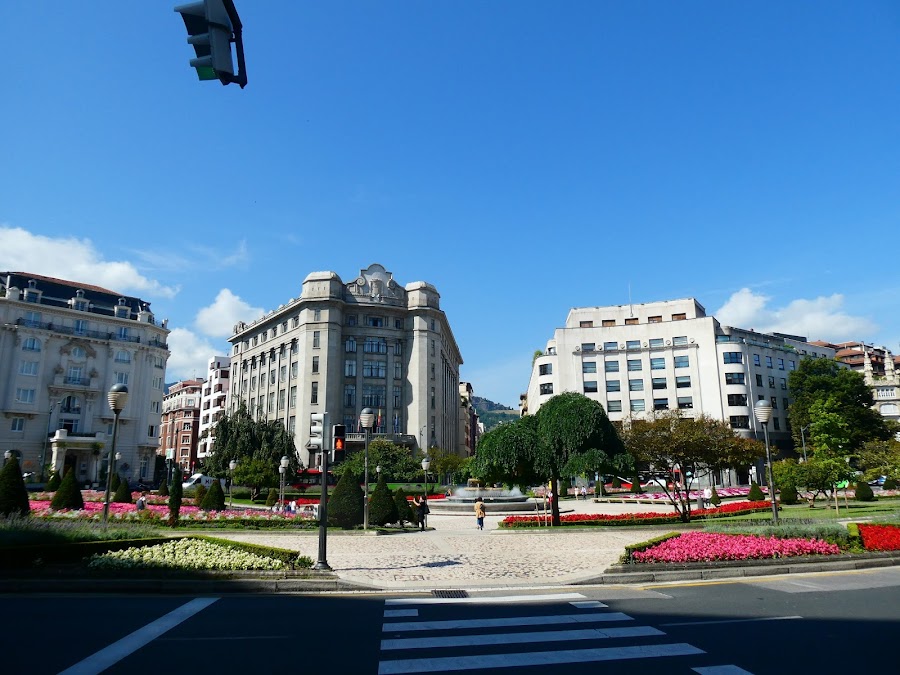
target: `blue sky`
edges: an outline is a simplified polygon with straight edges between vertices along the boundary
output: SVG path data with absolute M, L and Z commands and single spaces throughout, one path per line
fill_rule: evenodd
M 465 360 L 462 373 L 478 394 L 514 407 L 528 383 L 532 352 L 544 347 L 571 307 L 618 304 L 635 303 L 692 296 L 731 325 L 804 334 L 813 339 L 864 340 L 899 350 L 895 243 L 900 205 L 900 6 L 886 2 L 448 2 L 236 2 L 244 27 L 249 86 L 199 82 L 188 64 L 192 51 L 174 2 L 36 1 L 5 5 L 0 35 L 6 73 L 0 112 L 0 267 L 92 282 L 146 299 L 173 330 L 167 381 L 203 373 L 209 355 L 226 352 L 231 326 L 298 296 L 303 278 L 313 270 L 333 270 L 347 281 L 373 261 L 383 264 L 401 284 L 424 279 L 436 286 Z

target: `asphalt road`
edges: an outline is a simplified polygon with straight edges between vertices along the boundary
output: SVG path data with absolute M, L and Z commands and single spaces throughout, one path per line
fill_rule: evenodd
M 513 672 L 526 675 L 570 672 L 586 668 L 659 669 L 668 674 L 726 675 L 831 672 L 860 662 L 888 665 L 894 658 L 900 615 L 900 569 L 888 568 L 848 573 L 815 574 L 720 583 L 642 587 L 582 587 L 474 592 L 463 598 L 440 598 L 424 593 L 276 596 L 242 595 L 201 598 L 186 596 L 0 596 L 4 625 L 0 635 L 3 674 L 88 673 L 278 673 L 390 674 L 395 673 Z

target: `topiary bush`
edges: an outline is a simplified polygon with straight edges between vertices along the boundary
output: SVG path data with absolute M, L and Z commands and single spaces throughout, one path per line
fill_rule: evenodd
M 345 529 L 350 529 L 361 524 L 363 520 L 363 492 L 353 472 L 349 471 L 344 471 L 334 490 L 333 494 L 328 501 L 327 510 L 328 525 L 341 527 Z
M 630 491 L 632 493 L 638 494 L 642 494 L 643 490 L 640 484 L 640 478 L 636 473 L 632 480 Z
M 611 487 L 614 489 L 621 489 L 622 485 L 621 481 L 618 476 L 614 476 L 611 483 Z
M 884 483 L 882 487 L 883 490 L 896 490 L 898 487 L 898 483 L 896 479 L 892 478 L 887 478 Z
M 405 492 L 401 486 L 394 492 L 393 497 L 397 511 L 397 521 L 400 526 L 403 527 L 404 523 L 413 521 L 413 516 L 411 508 Z
M 127 482 L 123 480 L 119 484 L 112 499 L 112 502 L 117 503 L 133 503 L 132 494 Z
M 856 486 L 855 495 L 856 501 L 868 502 L 875 501 L 875 496 L 870 486 L 863 480 L 859 480 Z
M 202 503 L 208 491 L 206 487 L 201 484 L 198 484 L 195 489 L 193 494 L 194 504 L 199 507 Z
M 111 492 L 115 493 L 118 489 L 121 482 L 121 479 L 118 472 L 113 472 L 111 479 L 110 488 Z
M 793 505 L 798 503 L 798 494 L 796 488 L 792 485 L 788 485 L 780 490 L 780 500 L 782 504 Z
M 0 472 L 0 515 L 5 517 L 15 514 L 25 516 L 29 514 L 30 510 L 29 498 L 17 457 L 12 456 L 5 464 Z
M 159 496 L 169 496 L 169 491 L 167 482 L 163 479 L 157 492 Z
M 46 491 L 54 492 L 59 489 L 62 480 L 58 471 L 55 471 L 50 478 L 46 486 Z
M 76 510 L 80 510 L 84 508 L 83 497 L 75 479 L 74 471 L 67 471 L 63 477 L 60 485 L 51 502 L 51 509 L 56 511 L 65 509 Z
M 710 503 L 717 506 L 722 502 L 721 498 L 718 494 L 715 486 L 712 486 L 711 490 Z
M 209 511 L 219 511 L 225 509 L 225 495 L 222 487 L 220 481 L 216 480 L 212 484 L 210 488 L 199 505 L 202 510 Z
M 377 484 L 372 494 L 369 509 L 369 518 L 370 524 L 381 526 L 397 522 L 399 517 L 397 506 L 389 489 L 384 475 L 380 473 Z
M 765 501 L 765 496 L 760 487 L 756 482 L 752 482 L 748 498 L 751 501 Z
M 271 507 L 275 505 L 278 501 L 278 491 L 274 488 L 270 488 L 268 494 L 265 504 L 267 507 Z
M 175 468 L 173 471 L 169 492 L 168 507 L 169 511 L 168 524 L 172 527 L 176 527 L 178 523 L 183 496 L 183 489 L 182 485 L 183 479 L 182 473 L 180 468 Z

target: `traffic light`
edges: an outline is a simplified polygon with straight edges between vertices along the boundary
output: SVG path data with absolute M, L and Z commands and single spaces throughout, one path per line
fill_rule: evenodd
M 324 413 L 311 413 L 310 436 L 307 448 L 311 450 L 316 451 L 322 451 L 324 448 Z
M 187 40 L 194 48 L 197 57 L 190 60 L 190 65 L 195 68 L 200 80 L 210 80 L 219 79 L 224 86 L 232 82 L 240 84 L 242 88 L 246 85 L 242 38 L 242 27 L 233 0 L 204 0 L 178 6 L 173 10 L 181 14 L 189 35 Z M 236 77 L 232 57 L 231 42 L 235 43 L 238 60 L 239 72 Z
M 346 446 L 345 447 L 346 437 L 346 426 L 342 424 L 337 424 L 332 427 L 333 435 L 333 446 L 334 452 L 333 459 L 336 460 L 343 456 L 337 453 L 344 453 Z

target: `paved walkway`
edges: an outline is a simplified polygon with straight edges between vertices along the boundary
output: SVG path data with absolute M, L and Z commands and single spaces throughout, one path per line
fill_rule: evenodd
M 660 526 L 629 528 L 606 527 L 575 531 L 541 529 L 531 530 L 500 530 L 496 525 L 505 516 L 491 515 L 489 510 L 483 532 L 476 528 L 474 515 L 446 515 L 433 512 L 428 517 L 429 531 L 378 536 L 358 532 L 346 533 L 329 531 L 326 559 L 342 580 L 382 589 L 433 589 L 559 585 L 595 578 L 620 559 L 625 546 L 672 531 L 672 527 Z M 217 536 L 295 550 L 316 560 L 318 553 L 317 532 L 258 531 L 254 532 L 232 532 Z M 581 513 L 605 513 L 668 512 L 666 505 L 616 504 L 564 500 L 561 507 Z

